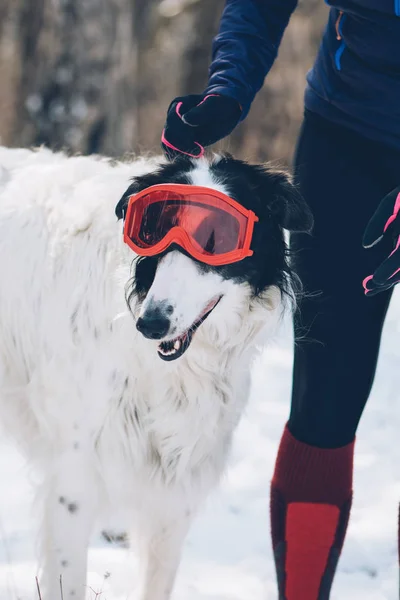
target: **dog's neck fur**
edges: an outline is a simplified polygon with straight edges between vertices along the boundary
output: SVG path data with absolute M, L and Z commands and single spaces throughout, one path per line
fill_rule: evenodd
M 119 453 L 121 460 L 131 467 L 132 463 L 147 465 L 150 459 L 153 466 L 153 486 L 156 479 L 161 484 L 179 484 L 180 479 L 188 484 L 188 473 L 192 473 L 191 487 L 201 466 L 204 473 L 204 461 L 210 461 L 210 473 L 220 472 L 228 451 L 232 434 L 241 414 L 249 392 L 249 366 L 263 334 L 271 335 L 271 329 L 279 317 L 280 309 L 271 310 L 279 290 L 271 289 L 260 299 L 250 299 L 245 312 L 241 306 L 242 320 L 236 331 L 222 329 L 205 322 L 195 334 L 191 347 L 181 358 L 173 362 L 164 362 L 157 355 L 157 343 L 143 338 L 135 329 L 133 316 L 127 309 L 119 315 L 111 314 L 113 347 L 123 349 L 120 356 L 129 357 L 134 351 L 137 368 L 134 377 L 128 364 L 124 370 L 122 361 L 118 367 L 119 390 L 108 410 L 106 422 L 98 434 L 96 445 L 99 453 L 105 455 Z M 120 272 L 126 273 L 129 263 L 125 248 L 120 254 Z M 123 292 L 118 283 L 110 296 L 121 298 Z M 115 440 L 115 423 L 120 423 L 121 435 Z M 184 413 L 185 430 L 178 422 Z M 119 483 L 113 482 L 108 488 L 115 488 Z M 221 464 L 215 469 L 217 457 Z M 223 443 L 224 449 L 216 448 Z M 133 314 L 138 311 L 133 305 Z

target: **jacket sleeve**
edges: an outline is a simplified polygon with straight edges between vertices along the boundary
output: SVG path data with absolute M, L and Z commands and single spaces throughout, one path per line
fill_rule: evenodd
M 242 120 L 246 117 L 253 99 L 263 84 L 265 77 L 271 68 L 276 57 L 282 37 L 291 15 L 297 5 L 298 0 L 227 0 L 221 19 L 219 32 L 213 41 L 212 50 L 212 61 L 209 72 L 209 84 L 205 92 L 231 96 L 236 99 L 242 107 Z

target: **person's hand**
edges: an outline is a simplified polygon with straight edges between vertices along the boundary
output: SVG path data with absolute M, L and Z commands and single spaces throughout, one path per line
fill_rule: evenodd
M 375 272 L 364 279 L 363 283 L 365 294 L 371 296 L 388 289 L 400 281 L 400 186 L 384 197 L 365 229 L 363 240 L 363 246 L 366 248 L 372 247 L 384 238 L 388 238 L 393 240 L 393 249 L 389 256 L 379 265 Z
M 238 102 L 229 96 L 213 94 L 204 94 L 202 95 L 191 95 L 175 98 L 171 103 L 168 109 L 166 122 L 161 139 L 161 145 L 167 157 L 171 159 L 180 154 L 198 158 L 204 154 L 204 148 L 229 135 L 235 127 L 240 119 L 242 110 Z

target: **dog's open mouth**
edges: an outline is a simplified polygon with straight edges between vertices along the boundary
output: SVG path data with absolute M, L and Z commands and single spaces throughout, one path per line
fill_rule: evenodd
M 194 334 L 199 327 L 211 313 L 220 301 L 222 296 L 217 297 L 219 298 L 215 298 L 209 302 L 198 318 L 191 326 L 191 327 L 178 337 L 167 341 L 161 342 L 158 346 L 158 354 L 160 358 L 166 361 L 171 361 L 175 360 L 183 355 L 189 347 Z

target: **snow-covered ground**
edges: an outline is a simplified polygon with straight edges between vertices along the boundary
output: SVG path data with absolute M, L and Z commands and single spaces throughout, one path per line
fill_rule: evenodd
M 275 344 L 264 351 L 254 368 L 252 393 L 248 409 L 237 432 L 230 468 L 220 487 L 209 500 L 206 510 L 198 517 L 188 538 L 174 594 L 176 600 L 276 600 L 275 577 L 269 537 L 269 485 L 280 435 L 288 415 L 291 379 L 291 328 L 286 324 Z M 397 537 L 397 506 L 400 499 L 400 288 L 396 293 L 387 319 L 375 387 L 359 428 L 355 468 L 355 496 L 351 522 L 331 600 L 398 600 Z M 0 600 L 31 600 L 35 574 L 33 520 L 30 508 L 30 489 L 26 470 L 22 459 L 11 447 L 4 445 L 0 447 Z M 89 557 L 89 585 L 95 591 L 88 593 L 93 600 L 126 600 L 127 581 L 135 579 L 135 558 L 124 549 L 110 546 L 98 536 L 93 539 Z

